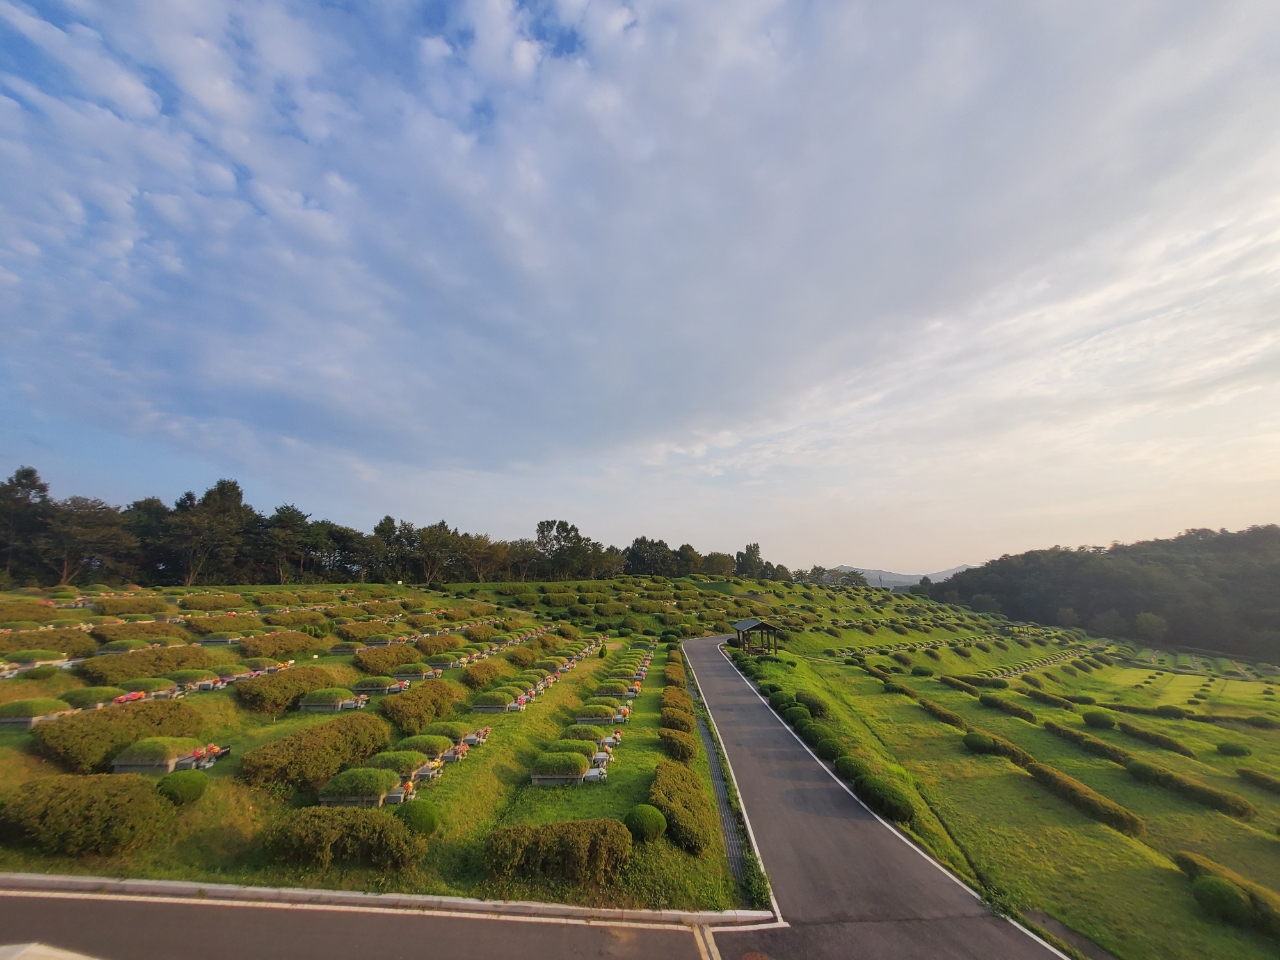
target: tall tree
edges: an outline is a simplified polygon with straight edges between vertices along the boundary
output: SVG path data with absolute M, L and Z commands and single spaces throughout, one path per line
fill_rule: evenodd
M 735 560 L 735 570 L 736 574 L 743 577 L 756 578 L 760 577 L 763 565 L 759 543 L 753 544 L 747 544 L 744 550 L 737 553 Z
M 0 485 L 0 542 L 5 554 L 4 580 L 6 586 L 20 566 L 35 562 L 33 546 L 38 535 L 43 532 L 48 520 L 49 488 L 33 467 L 20 466 L 9 479 Z
M 36 550 L 41 559 L 58 577 L 58 586 L 65 585 L 87 570 L 97 570 L 113 565 L 137 547 L 137 540 L 127 532 L 118 509 L 98 500 L 73 496 L 65 500 L 50 503 L 45 531 L 36 539 Z

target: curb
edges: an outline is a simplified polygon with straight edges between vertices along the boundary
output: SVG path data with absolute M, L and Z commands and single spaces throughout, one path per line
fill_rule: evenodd
M 468 898 L 403 894 L 384 894 L 292 888 L 256 887 L 228 884 L 17 873 L 0 873 L 0 895 L 7 891 L 28 891 L 173 898 L 206 901 L 226 901 L 265 904 L 327 906 L 431 912 L 471 913 L 477 915 L 537 918 L 560 918 L 569 920 L 685 926 L 769 923 L 776 919 L 770 911 L 735 910 L 719 912 L 577 907 L 572 905 L 516 901 L 490 901 Z

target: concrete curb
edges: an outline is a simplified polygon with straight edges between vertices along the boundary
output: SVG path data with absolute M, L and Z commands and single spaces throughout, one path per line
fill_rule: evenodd
M 293 888 L 255 887 L 227 884 L 16 873 L 0 873 L 0 895 L 5 891 L 38 891 L 125 896 L 150 896 L 211 901 L 375 908 L 425 912 L 442 911 L 514 917 L 549 918 L 625 923 L 641 923 L 677 926 L 771 923 L 775 918 L 770 911 L 733 910 L 721 912 L 601 908 L 519 901 L 488 901 L 468 898 L 402 894 L 385 894 Z

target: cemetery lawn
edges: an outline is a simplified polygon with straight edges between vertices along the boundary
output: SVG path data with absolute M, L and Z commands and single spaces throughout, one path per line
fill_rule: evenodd
M 1245 765 L 1280 775 L 1280 732 L 1234 723 L 1211 723 L 1117 714 L 1137 726 L 1176 738 L 1197 754 L 1194 760 L 1119 732 L 1086 728 L 1077 712 L 1053 708 L 1022 695 L 1015 677 L 1010 689 L 989 691 L 1034 711 L 1040 722 L 1051 720 L 1116 744 L 1140 759 L 1246 798 L 1259 810 L 1256 820 L 1240 821 L 1162 788 L 1141 784 L 1117 764 L 1088 753 L 1029 722 L 980 705 L 976 699 L 930 678 L 901 673 L 892 679 L 959 715 L 973 727 L 997 734 L 1143 818 L 1148 832 L 1141 838 L 1127 837 L 1079 812 L 1003 757 L 971 754 L 962 743 L 963 732 L 936 719 L 906 696 L 884 692 L 882 683 L 858 667 L 836 662 L 820 653 L 763 663 L 764 677 L 792 692 L 802 688 L 828 698 L 843 738 L 855 751 L 873 758 L 916 796 L 923 811 L 909 831 L 947 866 L 1018 911 L 1041 910 L 1125 960 L 1275 957 L 1276 941 L 1258 932 L 1228 926 L 1206 916 L 1192 896 L 1191 883 L 1171 860 L 1181 850 L 1203 855 L 1272 890 L 1280 890 L 1280 798 L 1239 779 L 1234 770 Z M 1182 705 L 1207 677 L 1165 674 L 1134 691 L 1153 672 L 1123 665 L 1072 678 L 1049 666 L 1062 683 L 1044 682 L 1050 693 L 1094 696 L 1100 702 Z M 1265 683 L 1218 677 L 1212 700 L 1195 711 L 1234 715 L 1263 712 Z M 976 672 L 1025 659 L 1029 651 L 1009 643 L 1009 651 L 974 652 L 970 661 L 943 651 L 941 662 L 912 653 L 912 661 L 951 674 Z M 1224 740 L 1248 745 L 1251 757 L 1223 757 L 1215 747 Z M 867 662 L 885 668 L 896 661 L 870 656 Z

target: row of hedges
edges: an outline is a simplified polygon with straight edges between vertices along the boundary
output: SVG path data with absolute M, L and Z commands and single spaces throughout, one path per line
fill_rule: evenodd
M 1037 722 L 1035 714 L 1030 710 L 996 695 L 983 693 L 979 697 L 979 702 L 985 707 L 997 709 L 1033 724 Z
M 1280 779 L 1264 772 L 1247 768 L 1239 768 L 1236 775 L 1255 786 L 1271 792 L 1280 794 Z
M 664 680 L 665 684 L 682 689 L 687 688 L 687 677 L 685 669 L 682 664 L 669 661 L 664 669 Z
M 0 802 L 0 835 L 6 842 L 30 844 L 45 853 L 77 856 L 86 854 L 113 855 L 130 850 L 163 833 L 173 813 L 173 805 L 159 794 L 150 780 L 139 775 L 98 774 L 85 776 L 63 775 L 32 780 Z
M 242 681 L 235 684 L 235 691 L 241 703 L 248 709 L 255 712 L 278 715 L 297 704 L 303 696 L 315 690 L 334 686 L 334 680 L 331 674 L 323 668 L 311 666 L 283 670 L 274 674 Z
M 199 713 L 188 704 L 178 701 L 155 700 L 139 702 L 71 716 L 37 725 L 32 731 L 33 744 L 37 752 L 61 763 L 75 772 L 84 773 L 105 767 L 124 749 L 139 739 L 158 736 L 179 737 L 193 736 L 200 730 L 202 723 Z
M 90 656 L 97 650 L 98 645 L 90 634 L 78 628 L 59 628 L 51 630 L 39 631 L 38 636 L 40 646 L 71 658 L 78 658 Z M 8 655 L 22 650 L 33 642 L 32 635 L 25 632 L 18 632 L 0 636 L 0 655 Z
M 950 676 L 939 676 L 939 681 L 955 689 L 960 690 L 974 697 L 978 697 L 980 693 L 978 688 L 967 682 L 956 677 Z
M 1231 870 L 1205 857 L 1189 852 L 1181 852 L 1174 857 L 1174 861 L 1182 871 L 1196 883 L 1197 900 L 1211 909 L 1202 880 L 1212 878 L 1229 885 L 1231 889 L 1238 891 L 1248 910 L 1234 916 L 1219 913 L 1219 917 L 1242 926 L 1252 927 L 1280 937 L 1280 895 L 1256 884 Z
M 215 663 L 208 651 L 198 647 L 183 646 L 175 648 L 140 650 L 135 652 L 94 658 L 81 665 L 80 672 L 95 685 L 106 686 L 118 686 L 127 681 L 140 678 L 161 676 L 180 669 L 208 668 Z
M 1005 757 L 1017 765 L 1026 768 L 1037 761 L 1032 755 L 1015 744 L 997 735 L 981 730 L 972 730 L 962 739 L 966 748 L 975 753 L 996 755 Z
M 478 690 L 488 685 L 498 678 L 512 675 L 516 672 L 512 665 L 505 660 L 498 658 L 489 658 L 465 667 L 462 674 L 462 684 L 473 690 Z
M 672 842 L 695 855 L 699 855 L 713 844 L 719 825 L 718 814 L 703 790 L 703 786 L 697 775 L 680 763 L 663 760 L 658 762 L 653 783 L 649 793 L 649 803 L 662 813 L 667 823 L 667 832 Z
M 461 692 L 450 682 L 440 679 L 415 685 L 405 692 L 385 697 L 380 704 L 380 711 L 405 734 L 411 736 L 422 733 L 435 721 L 442 720 L 452 714 L 456 703 L 461 699 Z
M 1088 752 L 1125 767 L 1136 758 L 1127 750 L 1071 727 L 1065 727 L 1048 719 L 1044 723 L 1044 728 L 1060 740 L 1066 740 Z
M 959 715 L 930 700 L 921 698 L 916 701 L 926 712 L 945 723 L 964 731 L 969 731 L 969 724 Z
M 1146 831 L 1144 823 L 1139 817 L 1078 781 L 1051 767 L 1038 763 L 1031 763 L 1026 769 L 1036 780 L 1083 812 L 1125 834 L 1136 837 L 1144 835 Z
M 268 832 L 265 838 L 266 851 L 279 859 L 327 868 L 335 861 L 393 869 L 408 867 L 420 860 L 426 851 L 426 840 L 399 819 L 380 809 L 324 808 L 308 808 L 291 813 Z
M 155 614 L 167 612 L 169 608 L 167 603 L 162 597 L 144 597 L 102 598 L 96 601 L 95 606 L 98 613 L 105 616 L 118 616 L 128 614 Z
M 1060 697 L 1033 688 L 1023 692 L 1034 700 L 1049 706 L 1075 712 L 1075 706 L 1072 702 Z
M 579 884 L 607 882 L 617 877 L 630 859 L 632 850 L 632 834 L 621 821 L 609 819 L 563 822 L 541 826 L 521 825 L 496 828 L 486 840 L 484 854 L 486 864 L 496 876 L 503 877 L 526 875 L 543 876 Z
M 317 786 L 336 774 L 344 765 L 361 761 L 390 745 L 390 732 L 386 723 L 375 716 L 355 713 L 312 726 L 248 752 L 243 758 L 241 776 L 252 785 L 274 782 L 306 786 Z
M 1183 743 L 1174 738 L 1158 732 L 1145 729 L 1122 720 L 1118 722 L 1118 727 L 1121 732 L 1127 735 L 1144 741 L 1161 749 L 1177 753 L 1190 758 L 1195 759 L 1195 753 Z
M 1255 818 L 1258 812 L 1251 803 L 1239 796 L 1191 779 L 1161 767 L 1136 759 L 1125 766 L 1130 775 L 1141 782 L 1170 789 L 1189 799 L 1203 804 L 1237 818 L 1247 820 Z

